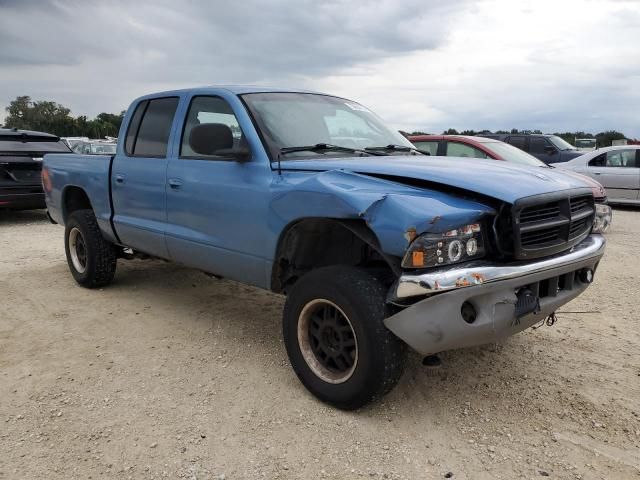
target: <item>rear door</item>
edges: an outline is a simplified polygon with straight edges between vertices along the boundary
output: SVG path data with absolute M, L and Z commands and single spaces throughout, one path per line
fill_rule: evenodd
M 609 200 L 613 202 L 618 201 L 636 200 L 638 197 L 638 192 L 640 188 L 640 170 L 638 160 L 638 153 L 640 150 L 632 149 L 619 149 L 609 151 L 601 154 L 590 160 L 587 169 L 587 173 L 601 183 L 606 189 Z
M 136 107 L 130 121 L 125 140 L 113 162 L 111 179 L 115 229 L 122 243 L 137 250 L 159 257 L 168 258 L 165 236 L 166 216 L 166 176 L 168 147 L 172 137 L 175 114 L 179 101 L 179 97 L 164 97 L 142 100 Z

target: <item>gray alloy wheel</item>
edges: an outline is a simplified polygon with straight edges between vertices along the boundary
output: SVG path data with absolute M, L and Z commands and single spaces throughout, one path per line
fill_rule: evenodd
M 345 382 L 353 375 L 358 363 L 358 344 L 355 332 L 346 314 L 334 303 L 325 299 L 314 299 L 305 305 L 301 311 L 298 323 L 297 336 L 300 350 L 305 361 L 314 374 L 327 383 L 338 384 Z
M 87 259 L 87 253 L 86 244 L 81 232 L 77 227 L 70 229 L 68 243 L 69 241 L 69 252 L 73 266 L 78 273 L 84 273 L 86 269 Z

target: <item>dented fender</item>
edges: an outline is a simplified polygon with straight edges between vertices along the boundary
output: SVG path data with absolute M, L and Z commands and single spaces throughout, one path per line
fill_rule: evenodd
M 282 230 L 293 221 L 311 217 L 363 220 L 376 235 L 382 251 L 388 255 L 403 256 L 409 243 L 418 235 L 425 233 L 441 233 L 465 224 L 474 222 L 484 216 L 496 213 L 493 208 L 471 199 L 462 198 L 439 190 L 420 188 L 345 170 L 331 170 L 324 172 L 283 172 L 280 181 L 274 183 L 275 194 L 270 206 L 272 228 Z

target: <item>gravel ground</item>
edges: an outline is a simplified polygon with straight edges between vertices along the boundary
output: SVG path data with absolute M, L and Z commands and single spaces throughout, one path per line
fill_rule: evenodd
M 616 210 L 607 252 L 591 289 L 561 310 L 556 326 L 527 331 L 501 344 L 443 354 L 444 368 L 436 375 L 422 367 L 414 354 L 398 387 L 381 402 L 351 414 L 331 409 L 311 397 L 297 380 L 287 361 L 280 334 L 281 297 L 160 261 L 120 261 L 114 285 L 99 291 L 83 290 L 72 281 L 64 256 L 62 227 L 48 224 L 43 212 L 0 213 L 0 478 L 161 478 L 216 479 L 273 478 L 508 479 L 549 477 L 559 479 L 640 479 L 640 346 L 638 236 L 640 232 L 640 210 Z

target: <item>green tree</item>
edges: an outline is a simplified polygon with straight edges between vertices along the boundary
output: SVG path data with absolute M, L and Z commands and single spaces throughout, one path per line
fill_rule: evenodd
M 69 109 L 60 104 L 50 101 L 34 101 L 28 96 L 19 96 L 5 108 L 8 115 L 5 120 L 5 127 L 41 131 L 50 133 L 60 136 L 86 136 L 92 138 L 102 138 L 106 136 L 117 136 L 125 113 L 113 114 L 104 112 L 99 114 L 95 119 L 89 119 L 85 116 L 73 117 Z
M 619 140 L 627 138 L 623 133 L 613 130 L 609 131 L 601 132 L 595 135 L 597 142 L 598 146 L 601 147 L 611 146 L 613 140 Z

